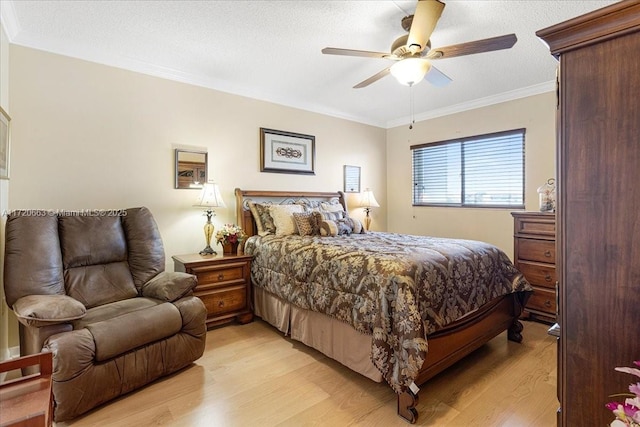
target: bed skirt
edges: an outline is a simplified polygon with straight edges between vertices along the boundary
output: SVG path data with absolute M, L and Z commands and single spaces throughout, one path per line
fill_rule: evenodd
M 360 333 L 347 324 L 323 314 L 299 308 L 266 291 L 262 288 L 254 287 L 254 314 L 258 316 L 282 332 L 290 335 L 292 339 L 299 341 L 321 352 L 330 358 L 335 360 L 352 370 L 376 382 L 382 382 L 383 378 L 381 374 L 371 361 L 371 346 L 372 336 Z

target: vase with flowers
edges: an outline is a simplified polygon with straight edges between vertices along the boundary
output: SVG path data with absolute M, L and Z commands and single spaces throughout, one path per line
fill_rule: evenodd
M 223 250 L 224 254 L 228 255 L 233 254 L 237 254 L 237 250 L 239 245 L 244 239 L 246 236 L 242 228 L 234 224 L 224 224 L 223 227 L 216 232 L 216 238 L 217 242 L 223 246 Z
M 605 406 L 612 411 L 616 418 L 610 425 L 612 427 L 640 427 L 640 381 L 631 384 L 629 387 L 629 393 L 621 393 L 610 397 L 627 397 L 623 402 L 612 401 Z M 640 361 L 634 361 L 635 367 L 615 367 L 616 371 L 628 373 L 636 376 L 640 379 Z

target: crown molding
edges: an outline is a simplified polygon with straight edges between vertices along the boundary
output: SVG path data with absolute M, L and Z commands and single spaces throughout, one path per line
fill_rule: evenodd
M 415 121 L 417 122 L 458 113 L 484 107 L 518 99 L 540 94 L 554 91 L 556 87 L 556 81 L 549 81 L 527 87 L 465 102 L 415 115 Z M 410 120 L 409 116 L 397 119 L 386 122 L 386 128 L 388 129 L 408 124 Z

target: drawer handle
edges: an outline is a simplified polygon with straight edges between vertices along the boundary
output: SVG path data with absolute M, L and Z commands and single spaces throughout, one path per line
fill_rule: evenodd
M 550 250 L 546 250 L 544 253 L 545 257 L 551 257 L 551 252 Z
M 552 281 L 552 278 L 548 273 L 545 277 L 545 281 L 550 282 Z
M 544 304 L 545 307 L 549 308 L 551 307 L 551 303 L 550 300 L 546 300 Z
M 224 307 L 224 301 L 222 300 L 221 299 L 218 303 L 218 307 L 220 308 Z
M 224 278 L 224 274 L 222 273 L 221 272 L 218 276 L 218 280 L 223 280 Z

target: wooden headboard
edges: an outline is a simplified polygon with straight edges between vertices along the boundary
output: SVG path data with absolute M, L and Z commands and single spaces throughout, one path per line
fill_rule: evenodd
M 235 191 L 236 203 L 236 219 L 237 223 L 244 231 L 248 237 L 257 234 L 257 230 L 255 222 L 248 205 L 248 201 L 261 202 L 270 202 L 274 204 L 288 204 L 293 203 L 299 200 L 321 200 L 328 201 L 337 199 L 348 213 L 348 209 L 345 195 L 343 191 L 331 192 L 312 192 L 288 191 L 242 190 L 236 187 Z

